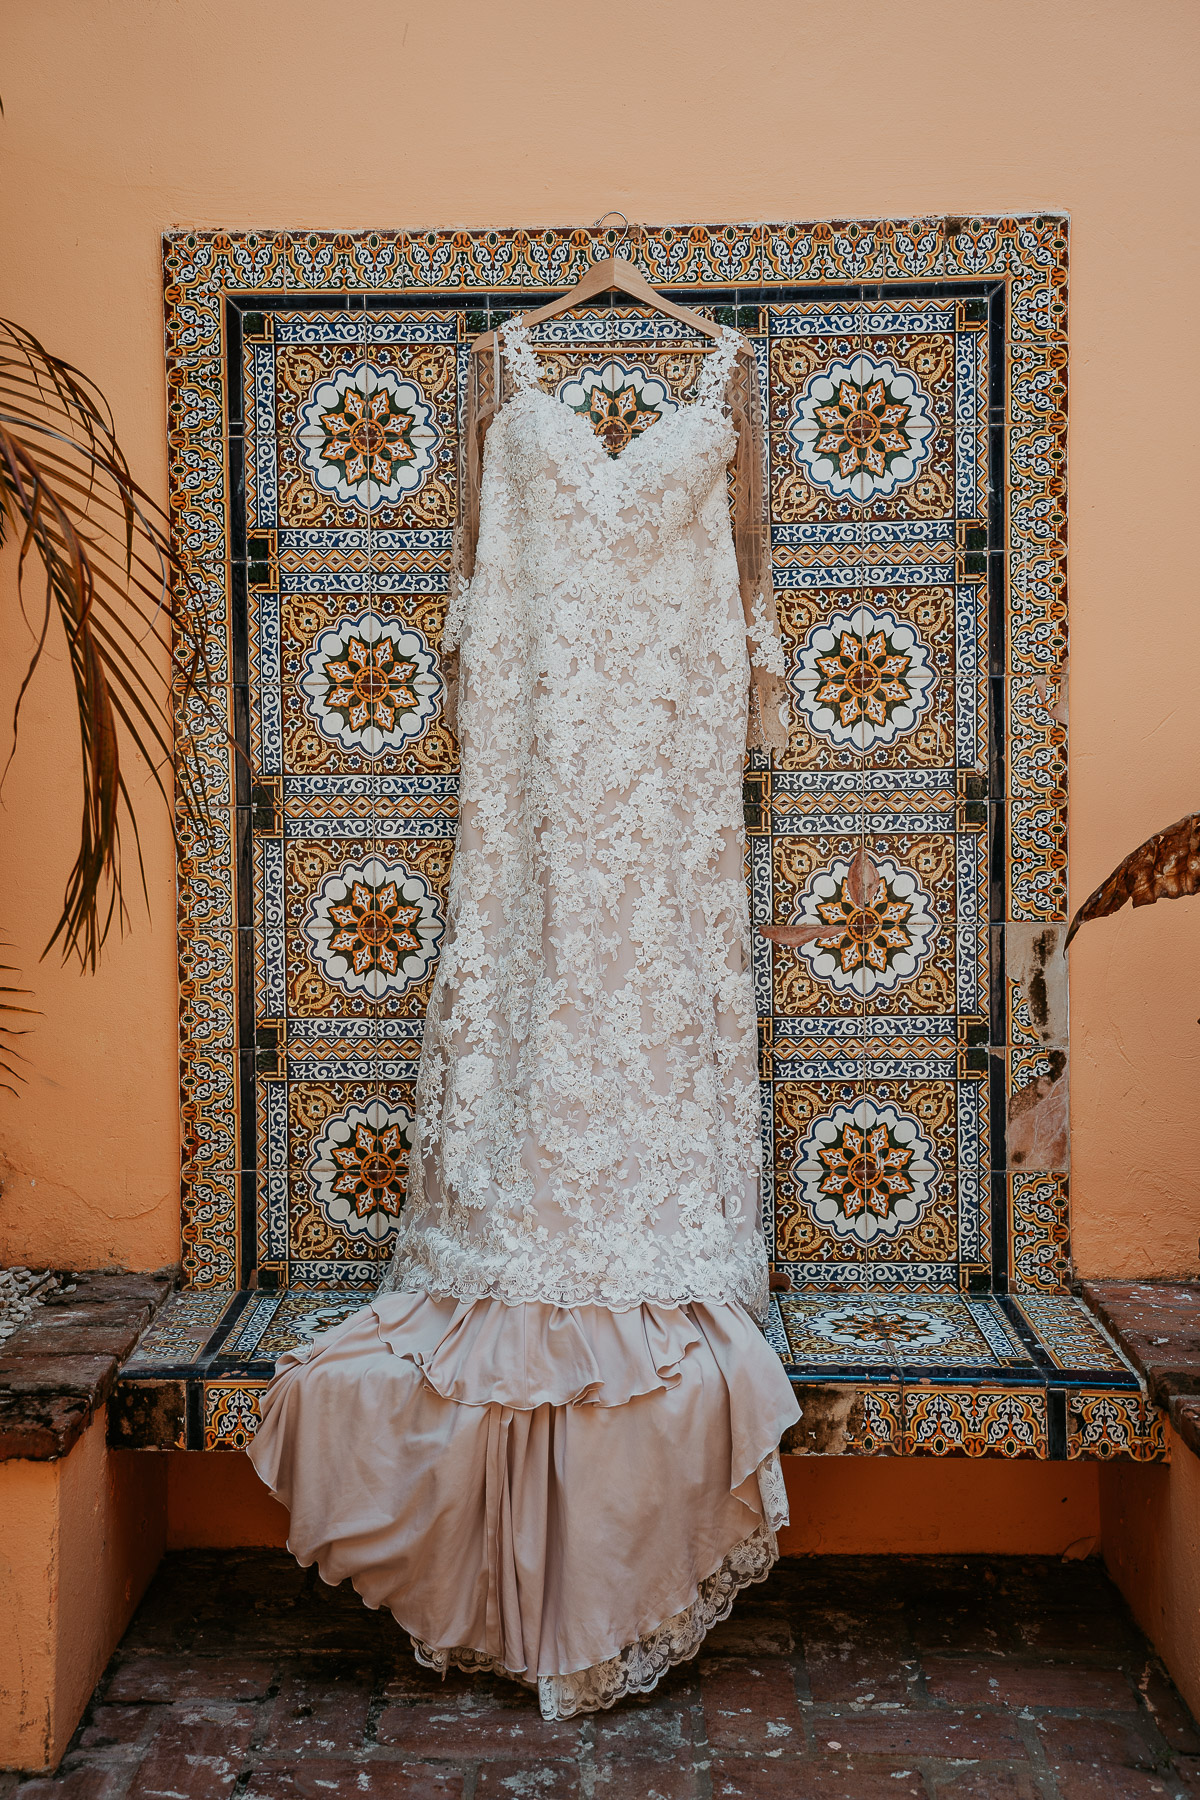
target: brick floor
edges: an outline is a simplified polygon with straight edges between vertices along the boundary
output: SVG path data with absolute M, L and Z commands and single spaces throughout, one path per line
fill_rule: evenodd
M 790 1800 L 1200 1800 L 1200 1733 L 1099 1565 L 1022 1559 L 797 1559 L 784 1564 L 711 1635 L 701 1658 L 674 1671 L 651 1695 L 585 1720 L 545 1723 L 528 1693 L 511 1683 L 452 1675 L 444 1682 L 417 1666 L 390 1616 L 365 1610 L 349 1587 L 331 1590 L 280 1554 L 260 1552 L 168 1556 L 102 1681 L 56 1777 L 25 1781 L 0 1774 L 2 1800 Z

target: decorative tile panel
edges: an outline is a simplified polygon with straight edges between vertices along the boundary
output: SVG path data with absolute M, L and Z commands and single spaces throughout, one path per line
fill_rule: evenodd
M 205 1354 L 216 1330 L 239 1298 L 234 1291 L 210 1288 L 191 1290 L 171 1297 L 142 1336 L 124 1368 L 131 1371 L 193 1365 Z
M 261 1384 L 254 1384 L 212 1381 L 203 1383 L 203 1436 L 202 1447 L 206 1450 L 244 1450 L 255 1435 L 260 1421 L 260 1406 Z
M 1015 1313 L 1029 1325 L 1041 1347 L 1057 1369 L 1091 1372 L 1125 1378 L 1132 1374 L 1131 1366 L 1111 1341 L 1083 1302 L 1075 1297 L 1021 1294 L 1014 1301 Z
M 912 1391 L 905 1393 L 904 1451 L 910 1455 L 996 1456 L 1045 1458 L 1048 1453 L 1047 1395 L 1037 1390 L 1010 1389 L 990 1390 L 980 1388 L 959 1393 L 936 1389 Z
M 1066 1176 L 1048 1174 L 1034 1176 L 1015 1174 L 1008 1176 L 1008 1198 L 1010 1229 L 1010 1289 L 1021 1294 L 1036 1290 L 1061 1294 L 1069 1275 L 1069 1221 Z
M 862 1381 L 862 1447 L 930 1453 L 1065 1455 L 1092 1427 L 1064 1409 L 1064 1393 L 1108 1391 L 1137 1381 L 1070 1299 L 1065 1143 L 1067 1047 L 1061 948 L 1065 901 L 1065 220 L 1042 217 L 635 228 L 622 246 L 655 285 L 746 333 L 754 344 L 769 429 L 770 530 L 795 719 L 788 751 L 746 766 L 747 878 L 756 923 L 824 922 L 829 934 L 789 950 L 755 937 L 769 1246 L 793 1287 L 774 1314 L 773 1341 L 794 1372 Z M 449 580 L 467 349 L 472 336 L 579 278 L 614 233 L 506 231 L 179 233 L 165 239 L 171 501 L 178 543 L 207 614 L 206 657 L 220 703 L 189 720 L 212 802 L 208 833 L 181 828 L 180 931 L 186 1302 L 215 1308 L 206 1350 L 195 1350 L 207 1322 L 185 1308 L 145 1359 L 244 1370 L 250 1395 L 268 1359 L 369 1294 L 386 1259 L 402 1195 L 422 1020 L 442 936 L 457 814 L 456 744 L 444 721 L 439 645 Z M 615 453 L 686 399 L 702 361 L 693 331 L 624 302 L 550 322 L 539 343 L 546 383 Z M 241 1389 L 207 1379 L 198 1431 L 223 1444 L 247 1429 Z M 878 879 L 867 904 L 857 904 L 850 873 L 865 851 Z

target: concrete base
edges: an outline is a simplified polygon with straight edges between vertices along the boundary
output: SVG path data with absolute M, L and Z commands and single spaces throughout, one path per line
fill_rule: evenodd
M 166 1538 L 166 1470 L 162 1458 L 108 1449 L 104 1413 L 97 1415 L 66 1455 L 50 1461 L 15 1459 L 0 1463 L 0 1768 L 39 1772 L 56 1768 L 99 1676 L 123 1634 L 161 1558 Z
M 1105 1561 L 1139 1625 L 1162 1658 L 1194 1716 L 1200 1717 L 1200 1460 L 1172 1434 L 1171 1463 L 1154 1465 L 1112 1463 L 1100 1470 L 1101 1528 Z

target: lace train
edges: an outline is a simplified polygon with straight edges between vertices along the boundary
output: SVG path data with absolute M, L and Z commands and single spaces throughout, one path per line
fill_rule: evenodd
M 349 1578 L 369 1606 L 387 1608 L 433 1666 L 490 1667 L 542 1686 L 542 1703 L 582 1710 L 649 1687 L 671 1663 L 691 1655 L 742 1585 L 767 1575 L 786 1504 L 776 1445 L 798 1410 L 780 1361 L 741 1307 L 701 1305 L 625 1313 L 383 1295 L 318 1340 L 308 1355 L 290 1351 L 280 1360 L 250 1452 L 255 1468 L 291 1513 L 289 1548 L 332 1585 Z

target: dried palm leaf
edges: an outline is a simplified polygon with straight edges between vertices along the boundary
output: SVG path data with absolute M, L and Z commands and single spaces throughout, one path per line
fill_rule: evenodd
M 202 831 L 205 819 L 204 792 L 185 745 L 174 754 L 171 705 L 173 687 L 182 712 L 206 684 L 191 578 L 169 543 L 169 518 L 132 477 L 105 399 L 93 383 L 21 327 L 0 319 L 0 544 L 11 536 L 18 544 L 18 595 L 24 612 L 30 562 L 40 566 L 39 603 L 30 624 L 34 642 L 13 713 L 13 758 L 25 694 L 47 647 L 56 619 L 65 637 L 75 691 L 82 761 L 80 846 L 65 889 L 62 913 L 43 954 L 55 946 L 93 970 L 110 929 L 127 921 L 121 855 L 122 822 L 132 831 L 143 894 L 146 888 L 137 821 L 122 766 L 122 741 L 145 761 L 169 813 L 175 797 L 181 815 Z
M 35 1017 L 35 1010 L 14 1003 L 12 996 L 28 996 L 28 990 L 11 986 L 0 986 L 0 1014 L 5 1016 L 0 1025 L 0 1089 L 16 1095 L 16 1083 L 25 1079 L 23 1074 L 13 1063 L 27 1061 L 13 1040 L 26 1034 L 27 1029 L 15 1026 L 7 1022 L 9 1016 Z M 0 965 L 0 973 L 16 973 L 10 965 Z
M 1114 913 L 1130 899 L 1135 907 L 1149 905 L 1159 900 L 1200 893 L 1200 813 L 1181 819 L 1134 850 L 1076 912 L 1065 941 L 1068 946 L 1082 923 Z
M 851 863 L 846 880 L 847 895 L 859 910 L 870 907 L 882 884 L 882 876 L 865 848 L 861 848 Z
M 878 892 L 883 878 L 864 847 L 858 851 L 850 866 L 844 883 L 847 896 L 856 908 L 863 910 L 869 907 Z M 772 942 L 785 947 L 798 947 L 811 941 L 839 937 L 844 927 L 821 922 L 805 922 L 797 925 L 769 926 L 756 927 L 762 935 Z

